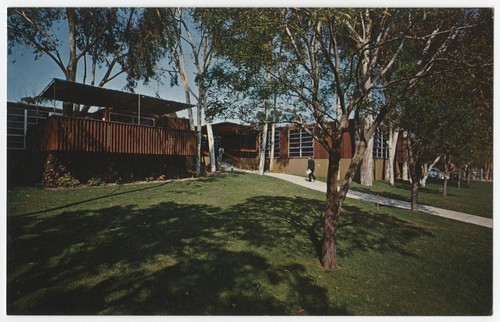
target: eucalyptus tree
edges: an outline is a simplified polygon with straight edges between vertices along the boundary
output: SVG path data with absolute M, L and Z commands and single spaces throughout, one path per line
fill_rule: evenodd
M 447 196 L 447 187 L 451 167 L 453 164 L 458 172 L 468 165 L 477 162 L 479 157 L 492 152 L 493 148 L 491 144 L 493 123 L 491 106 L 493 101 L 491 96 L 490 104 L 484 105 L 474 92 L 480 91 L 476 82 L 469 69 L 460 68 L 426 79 L 418 88 L 418 93 L 403 104 L 402 126 L 411 133 L 411 165 L 421 165 L 434 159 L 441 158 L 444 168 L 443 196 Z M 418 188 L 423 184 L 418 171 L 412 171 L 412 199 L 413 209 L 417 209 L 416 205 L 418 201 Z M 422 177 L 426 173 L 421 173 Z
M 456 22 L 457 29 L 461 29 L 456 41 L 449 47 L 447 56 L 440 58 L 432 76 L 427 78 L 414 87 L 412 92 L 402 104 L 403 108 L 401 119 L 403 127 L 410 132 L 408 150 L 412 180 L 412 209 L 417 210 L 418 198 L 418 190 L 421 185 L 423 174 L 419 166 L 437 157 L 442 159 L 444 166 L 443 196 L 447 195 L 447 187 L 451 165 L 455 163 L 458 169 L 475 161 L 478 156 L 491 155 L 493 149 L 492 144 L 493 62 L 492 13 L 490 9 L 480 10 L 459 10 Z
M 281 103 L 280 98 L 282 90 L 271 74 L 276 72 L 282 67 L 274 50 L 279 50 L 276 31 L 279 27 L 277 19 L 269 19 L 269 15 L 276 12 L 271 11 L 264 15 L 261 9 L 253 8 L 245 9 L 209 9 L 210 15 L 205 15 L 215 35 L 217 57 L 217 61 L 206 78 L 208 93 L 208 115 L 230 118 L 236 118 L 246 122 L 254 124 L 261 129 L 259 164 L 259 173 L 264 174 L 265 155 L 268 144 L 269 123 L 271 125 L 271 141 L 274 137 L 275 121 L 279 121 L 276 114 L 277 104 Z M 232 26 L 226 29 L 228 20 Z M 231 37 L 238 34 L 236 38 Z M 252 28 L 247 27 L 252 24 Z
M 248 67 L 258 64 L 258 59 L 242 59 L 238 52 L 244 44 L 238 41 L 245 38 L 246 46 L 263 50 L 258 56 L 270 57 L 279 62 L 280 69 L 271 72 L 271 78 L 286 89 L 288 106 L 286 112 L 294 114 L 294 122 L 305 128 L 314 123 L 314 129 L 309 131 L 328 153 L 326 206 L 323 224 L 323 241 L 321 261 L 324 269 L 335 269 L 339 267 L 337 260 L 337 235 L 342 205 L 354 176 L 364 156 L 371 138 L 387 116 L 396 108 L 398 102 L 383 95 L 388 88 L 393 88 L 391 93 L 399 99 L 410 93 L 420 80 L 432 70 L 437 61 L 445 56 L 448 48 L 458 35 L 460 28 L 455 27 L 457 15 L 442 9 L 372 8 L 340 9 L 273 8 L 263 10 L 253 9 L 252 15 L 245 15 L 246 9 L 224 9 L 218 16 L 226 18 L 218 26 L 219 43 L 231 44 L 235 49 L 228 52 L 216 46 L 217 53 L 235 64 L 242 64 Z M 342 144 L 342 134 L 350 124 L 355 126 L 355 147 L 352 159 L 341 185 L 337 187 L 336 180 L 339 169 Z M 278 46 L 270 46 L 267 51 L 259 37 L 252 37 L 254 28 L 268 28 L 275 31 Z M 407 51 L 418 54 L 419 61 L 405 60 Z M 427 17 L 438 14 L 449 17 L 430 22 Z M 246 28 L 232 28 L 243 20 Z
M 259 169 L 259 174 L 264 175 L 264 164 L 266 159 L 265 154 L 268 149 L 272 150 L 274 146 L 274 140 L 275 125 L 282 121 L 282 113 L 280 112 L 283 102 L 277 100 L 281 97 L 279 84 L 270 79 L 270 73 L 264 69 L 260 72 L 247 70 L 241 66 L 231 66 L 231 63 L 226 61 L 220 61 L 208 74 L 207 81 L 208 96 L 207 117 L 214 117 L 236 119 L 251 124 L 260 130 Z M 270 168 L 272 165 L 273 151 L 270 152 Z
M 419 87 L 419 93 L 404 103 L 402 125 L 409 133 L 407 146 L 408 150 L 412 188 L 412 210 L 418 210 L 418 190 L 422 183 L 422 178 L 425 174 L 422 170 L 422 166 L 437 157 L 441 158 L 444 168 L 444 177 L 443 196 L 446 196 L 450 169 L 452 163 L 458 164 L 463 162 L 473 161 L 475 149 L 485 148 L 477 145 L 475 138 L 481 131 L 483 127 L 480 120 L 476 116 L 476 108 L 470 100 L 464 100 L 462 95 L 450 92 L 450 88 L 460 88 L 456 82 L 450 82 L 448 76 L 427 79 L 424 86 Z
M 388 158 L 385 169 L 385 181 L 388 181 L 391 186 L 395 186 L 395 161 L 397 145 L 399 138 L 400 133 L 400 129 L 396 123 L 386 122 L 389 123 L 385 126 L 385 130 L 387 133 L 387 139 L 385 143 L 387 145 L 388 153 Z
M 141 79 L 147 80 L 152 77 L 168 73 L 171 80 L 171 85 L 176 85 L 180 76 L 187 103 L 191 103 L 191 96 L 197 101 L 198 150 L 196 166 L 197 176 L 201 171 L 202 120 L 206 120 L 205 115 L 207 88 L 204 80 L 212 61 L 212 48 L 213 36 L 208 29 L 204 17 L 211 13 L 201 8 L 183 8 L 170 7 L 166 8 L 144 8 L 139 24 L 142 28 L 137 45 L 134 49 L 134 56 L 154 68 L 146 69 L 139 65 L 129 80 L 134 81 Z M 215 171 L 215 156 L 213 135 L 210 122 L 206 122 L 211 158 L 212 171 Z M 189 111 L 190 126 L 194 131 L 194 118 L 191 108 Z M 168 68 L 160 67 L 159 64 L 165 56 L 168 60 Z
M 128 72 L 131 42 L 136 32 L 135 26 L 136 10 L 131 8 L 9 8 L 7 20 L 8 48 L 10 54 L 14 48 L 24 47 L 31 50 L 36 60 L 43 56 L 49 57 L 64 75 L 67 81 L 76 81 L 79 76 L 81 82 L 102 87 L 119 76 Z M 89 106 L 81 107 L 65 104 L 65 113 L 69 114 L 78 113 L 87 113 Z M 80 67 L 83 72 L 78 72 Z

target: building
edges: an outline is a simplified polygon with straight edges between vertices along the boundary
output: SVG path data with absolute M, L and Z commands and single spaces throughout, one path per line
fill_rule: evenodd
M 324 147 L 305 130 L 292 125 L 277 126 L 274 133 L 274 149 L 271 148 L 271 139 L 272 133 L 269 129 L 266 152 L 266 170 L 270 170 L 270 153 L 273 149 L 273 157 L 272 171 L 300 175 L 305 175 L 308 157 L 311 156 L 315 159 L 316 165 L 315 175 L 322 177 L 327 177 L 328 154 Z M 243 125 L 227 122 L 212 124 L 216 152 L 220 146 L 225 150 L 224 161 L 233 164 L 238 168 L 257 170 L 258 166 L 261 134 L 256 126 Z M 374 166 L 374 180 L 383 180 L 388 159 L 387 134 L 380 130 L 375 133 L 373 150 Z M 343 142 L 342 146 L 339 177 L 344 177 L 352 158 L 354 150 L 354 128 L 351 122 L 342 135 Z M 396 150 L 396 162 L 401 168 L 403 160 L 403 147 L 401 137 Z M 208 152 L 208 145 L 204 144 L 207 165 L 209 163 Z M 308 129 L 314 133 L 314 126 Z
M 253 170 L 258 168 L 259 154 L 258 156 L 260 142 L 259 137 L 259 130 L 252 126 L 239 124 L 228 122 L 223 122 L 221 123 L 213 124 L 212 129 L 214 137 L 214 141 L 215 151 L 218 151 L 220 147 L 224 149 L 224 160 L 238 168 Z M 206 126 L 203 126 L 203 132 L 202 149 L 204 156 L 204 162 L 207 167 L 210 165 L 209 151 L 208 142 L 206 134 Z
M 299 175 L 304 175 L 307 168 L 308 157 L 311 156 L 315 159 L 316 166 L 315 175 L 326 177 L 328 168 L 328 154 L 324 147 L 308 133 L 306 129 L 293 126 L 286 126 L 275 129 L 274 145 L 273 172 L 281 172 Z M 346 172 L 353 154 L 354 143 L 351 138 L 354 129 L 350 125 L 342 134 L 343 145 L 342 143 L 340 166 L 340 175 L 343 176 Z M 315 129 L 311 127 L 308 129 L 313 134 Z M 269 133 L 268 137 L 272 136 Z
M 140 95 L 54 79 L 39 96 L 46 99 L 99 107 L 98 111 L 82 116 L 64 116 L 61 109 L 8 102 L 8 111 L 7 116 L 8 156 L 7 161 L 9 185 L 40 182 L 45 186 L 57 186 L 57 180 L 65 175 L 70 175 L 83 183 L 92 178 L 99 178 L 108 182 L 123 182 L 139 180 L 184 176 L 189 175 L 196 155 L 197 135 L 195 131 L 189 130 L 188 120 L 175 117 L 175 113 L 192 105 Z

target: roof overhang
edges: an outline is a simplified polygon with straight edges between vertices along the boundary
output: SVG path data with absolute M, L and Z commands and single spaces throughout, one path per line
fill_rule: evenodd
M 235 135 L 233 134 L 244 135 L 256 134 L 260 131 L 253 125 L 248 125 L 240 124 L 229 122 L 222 122 L 218 123 L 212 124 L 213 131 L 219 135 Z M 204 126 L 204 130 L 206 133 L 206 126 Z
M 109 107 L 116 111 L 126 111 L 139 114 L 153 114 L 160 115 L 177 112 L 193 106 L 194 105 L 173 101 L 137 94 L 88 85 L 54 78 L 39 96 L 47 99 L 73 103 L 101 107 Z

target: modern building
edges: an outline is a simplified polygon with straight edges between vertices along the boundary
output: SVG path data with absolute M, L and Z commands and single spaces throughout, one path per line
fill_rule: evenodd
M 138 180 L 185 176 L 190 174 L 196 153 L 197 141 L 197 133 L 189 129 L 188 120 L 176 117 L 175 113 L 191 106 L 187 104 L 140 95 L 54 79 L 39 96 L 43 98 L 68 103 L 86 105 L 97 107 L 97 111 L 78 116 L 64 115 L 63 110 L 49 107 L 8 102 L 7 107 L 7 139 L 8 156 L 7 161 L 9 185 L 40 182 L 45 186 L 57 186 L 57 179 L 67 174 L 74 177 L 83 183 L 90 178 L 99 178 L 105 181 L 113 182 L 117 181 L 124 182 Z
M 326 150 L 309 132 L 314 133 L 313 125 L 308 130 L 292 125 L 284 125 L 275 128 L 273 141 L 270 129 L 267 137 L 266 160 L 266 170 L 299 175 L 304 175 L 306 170 L 308 157 L 311 156 L 315 159 L 316 165 L 315 175 L 322 177 L 327 177 L 328 154 Z M 224 161 L 233 164 L 237 167 L 254 170 L 258 169 L 260 144 L 262 135 L 257 126 L 239 124 L 227 122 L 212 124 L 216 152 L 220 146 L 224 149 Z M 374 163 L 374 180 L 383 180 L 388 159 L 387 134 L 382 131 L 377 131 L 374 137 L 373 153 Z M 344 177 L 352 158 L 354 150 L 354 128 L 351 123 L 342 134 L 343 141 L 341 155 L 339 176 Z M 403 153 L 403 143 L 400 138 L 397 146 L 396 157 L 396 168 L 400 169 L 404 160 Z M 204 144 L 205 160 L 209 165 L 208 150 L 208 145 Z M 272 167 L 270 155 L 273 150 Z M 274 142 L 274 149 L 271 148 L 271 142 Z

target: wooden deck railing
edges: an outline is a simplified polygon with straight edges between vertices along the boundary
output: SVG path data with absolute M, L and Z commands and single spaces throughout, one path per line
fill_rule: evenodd
M 50 117 L 38 126 L 37 132 L 39 149 L 43 151 L 73 151 L 119 153 L 132 154 L 146 154 L 192 156 L 196 155 L 197 145 L 197 132 L 187 130 L 167 129 L 163 128 L 97 120 L 72 117 L 59 117 Z

